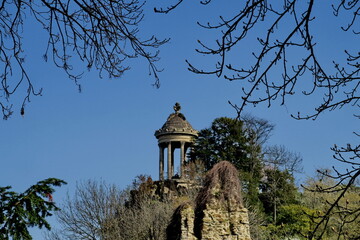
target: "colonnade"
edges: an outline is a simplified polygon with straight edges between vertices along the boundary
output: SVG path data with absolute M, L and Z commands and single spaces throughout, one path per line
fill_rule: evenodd
M 184 167 L 188 146 L 187 142 L 181 141 L 180 142 L 176 141 L 170 141 L 168 142 L 159 144 L 159 180 L 163 181 L 164 179 L 164 151 L 166 147 L 167 149 L 167 179 L 171 179 L 174 175 L 174 152 L 176 148 L 180 148 L 180 170 L 179 175 L 181 178 L 184 174 Z

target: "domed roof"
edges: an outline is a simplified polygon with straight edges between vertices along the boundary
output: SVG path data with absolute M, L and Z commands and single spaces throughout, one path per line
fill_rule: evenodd
M 164 124 L 159 130 L 155 131 L 155 136 L 158 138 L 163 135 L 176 134 L 191 135 L 196 136 L 198 135 L 198 131 L 194 130 L 183 114 L 179 112 L 181 108 L 180 104 L 176 103 L 174 107 L 175 113 L 170 114 L 167 120 Z

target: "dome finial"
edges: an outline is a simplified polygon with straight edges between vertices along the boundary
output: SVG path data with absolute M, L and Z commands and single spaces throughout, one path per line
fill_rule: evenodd
M 181 110 L 181 107 L 179 103 L 177 102 L 176 102 L 173 108 L 174 109 L 176 114 L 180 112 L 179 111 Z

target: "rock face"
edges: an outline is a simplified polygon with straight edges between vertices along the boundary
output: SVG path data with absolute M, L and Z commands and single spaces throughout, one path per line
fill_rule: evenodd
M 203 210 L 202 227 L 198 239 L 219 240 L 251 240 L 250 235 L 248 217 L 248 213 L 246 209 L 242 207 L 236 206 L 232 206 L 229 208 L 217 202 L 214 202 L 207 205 L 207 209 Z
M 243 206 L 238 172 L 235 167 L 228 162 L 224 161 L 217 164 L 208 173 L 205 179 L 204 187 L 200 191 L 194 204 L 190 203 L 184 203 L 177 208 L 173 215 L 172 220 L 167 229 L 167 239 L 172 240 L 251 240 L 249 227 L 248 214 L 247 210 Z
M 172 219 L 168 227 L 167 228 L 167 240 L 196 240 L 199 239 L 195 237 L 194 232 L 194 222 L 195 218 L 194 209 L 191 204 L 192 203 L 184 203 L 179 206 L 175 211 L 172 217 Z

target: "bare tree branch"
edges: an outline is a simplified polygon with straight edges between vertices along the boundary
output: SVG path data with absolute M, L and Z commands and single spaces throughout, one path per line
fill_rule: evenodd
M 121 77 L 124 72 L 129 69 L 126 62 L 128 59 L 141 57 L 148 62 L 150 74 L 154 76 L 156 88 L 160 85 L 158 74 L 159 70 L 155 64 L 159 58 L 157 48 L 169 40 L 160 40 L 153 36 L 148 39 L 143 40 L 138 37 L 139 31 L 137 27 L 143 18 L 143 7 L 145 2 L 141 0 L 122 0 L 118 1 L 108 0 L 76 0 L 72 1 L 60 0 L 42 0 L 37 2 L 22 0 L 18 1 L 12 0 L 3 0 L 0 6 L 0 65 L 1 71 L 0 78 L 1 82 L 0 89 L 0 105 L 2 110 L 3 118 L 6 119 L 13 113 L 9 98 L 21 87 L 27 88 L 21 109 L 21 114 L 23 115 L 26 102 L 30 102 L 30 97 L 41 95 L 42 89 L 36 90 L 24 64 L 25 58 L 22 35 L 25 21 L 33 19 L 47 32 L 48 36 L 47 46 L 43 55 L 45 62 L 50 58 L 56 66 L 64 70 L 70 79 L 81 89 L 79 82 L 82 72 L 76 72 L 72 64 L 75 58 L 80 59 L 88 69 L 94 68 L 98 70 L 101 78 L 106 73 L 108 77 Z

